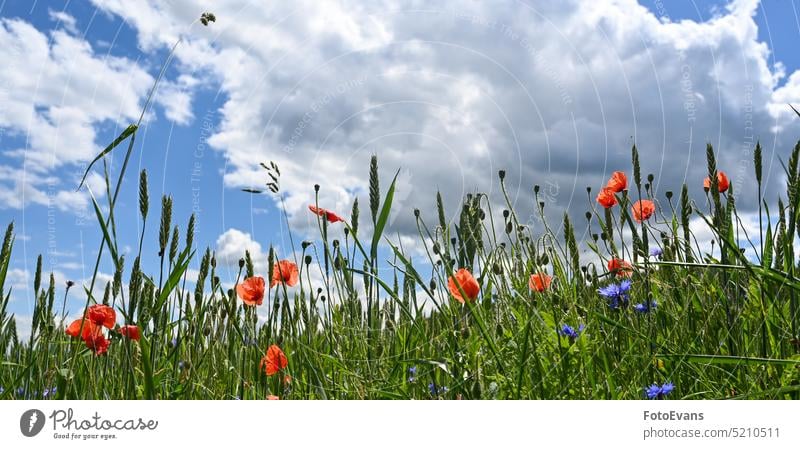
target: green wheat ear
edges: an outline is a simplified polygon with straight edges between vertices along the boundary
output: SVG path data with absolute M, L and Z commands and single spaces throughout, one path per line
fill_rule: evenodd
M 635 144 L 634 144 L 631 151 L 632 155 L 632 162 L 634 179 L 637 189 L 641 189 L 641 174 L 639 157 L 638 150 Z
M 144 221 L 147 216 L 149 208 L 149 197 L 148 188 L 147 173 L 144 169 L 140 172 L 139 193 L 139 207 L 141 216 Z
M 353 203 L 351 214 L 351 222 L 350 224 L 354 238 L 356 237 L 358 232 L 359 214 L 360 215 L 358 198 L 356 197 Z
M 195 232 L 195 214 L 193 213 L 190 218 L 187 227 L 187 231 L 185 244 L 187 248 L 190 252 L 193 245 L 194 236 Z
M 380 201 L 380 194 L 378 172 L 378 162 L 376 154 L 372 156 L 370 160 L 369 179 L 369 191 L 370 209 L 373 225 L 377 224 L 377 217 Z

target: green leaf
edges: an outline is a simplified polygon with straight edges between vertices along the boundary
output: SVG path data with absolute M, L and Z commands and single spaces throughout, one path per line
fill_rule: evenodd
M 111 239 L 104 217 L 99 207 L 93 194 L 90 189 L 88 189 L 92 202 L 96 216 L 101 228 L 104 237 L 111 253 L 115 266 L 115 268 L 119 268 L 119 259 L 115 243 Z
M 720 365 L 765 365 L 800 366 L 800 360 L 776 359 L 753 357 L 748 357 L 717 355 L 691 354 L 657 354 L 656 357 L 660 358 L 684 361 L 698 363 L 704 363 Z
M 380 239 L 388 220 L 393 199 L 396 181 L 400 171 L 398 169 L 383 201 L 382 207 L 374 230 L 371 248 L 371 256 L 373 263 L 377 256 L 377 250 Z
M 134 134 L 138 128 L 138 125 L 131 124 L 110 144 L 91 161 L 86 170 L 83 176 L 77 189 L 78 190 L 82 187 L 88 174 L 94 163 L 95 163 L 109 153 L 122 142 L 130 136 Z

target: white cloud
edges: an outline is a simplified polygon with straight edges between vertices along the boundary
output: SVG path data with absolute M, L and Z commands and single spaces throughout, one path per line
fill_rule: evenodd
M 63 11 L 56 11 L 48 8 L 48 15 L 51 21 L 57 22 L 61 26 L 67 31 L 72 34 L 78 34 L 77 25 L 76 19 L 72 16 Z
M 257 162 L 275 159 L 283 171 L 281 183 L 293 227 L 311 230 L 317 224 L 304 209 L 314 198 L 312 185 L 321 184 L 320 205 L 346 215 L 355 196 L 362 200 L 362 229 L 367 221 L 367 162 L 371 153 L 379 154 L 384 192 L 395 170 L 402 168 L 391 232 L 416 233 L 411 209 L 418 206 L 430 221 L 434 216 L 434 191 L 442 190 L 450 218 L 457 218 L 459 198 L 472 191 L 488 191 L 495 205 L 501 201 L 496 182 L 497 169 L 506 168 L 509 194 L 524 215 L 533 211 L 532 184 L 552 187 L 547 210 L 558 216 L 563 206 L 580 215 L 586 208 L 585 186 L 598 187 L 612 170 L 629 169 L 632 135 L 641 150 L 643 173 L 654 173 L 660 195 L 687 182 L 698 196 L 705 171 L 705 143 L 710 141 L 718 150 L 718 166 L 732 175 L 742 210 L 755 204 L 755 192 L 741 187 L 752 183 L 751 148 L 760 137 L 767 159 L 787 152 L 796 131 L 783 104 L 800 100 L 800 78 L 792 73 L 786 86 L 777 88 L 784 75 L 781 64 L 770 67 L 768 47 L 757 40 L 756 1 L 734 1 L 705 22 L 670 21 L 631 0 L 545 2 L 493 4 L 447 1 L 422 9 L 412 0 L 274 3 L 266 6 L 245 0 L 220 0 L 212 6 L 218 20 L 209 27 L 186 28 L 202 12 L 188 0 L 163 3 L 152 1 L 92 0 L 100 9 L 122 16 L 137 29 L 141 47 L 149 49 L 170 45 L 181 32 L 188 37 L 177 53 L 184 68 L 214 79 L 226 96 L 221 123 L 209 142 L 227 157 L 226 186 L 239 188 L 263 185 L 264 175 Z M 781 181 L 780 172 L 768 175 L 768 191 Z
M 235 267 L 238 271 L 238 266 L 239 260 L 245 257 L 246 251 L 249 251 L 255 268 L 260 273 L 265 273 L 267 265 L 267 255 L 262 251 L 262 247 L 258 242 L 254 241 L 250 234 L 231 227 L 218 237 L 216 244 L 216 249 L 215 254 L 218 263 L 231 268 Z M 236 271 L 233 274 L 235 278 Z
M 51 201 L 61 210 L 83 211 L 88 203 L 85 193 L 75 193 L 84 163 L 100 152 L 99 135 L 107 136 L 119 134 L 124 126 L 138 119 L 144 98 L 153 82 L 153 77 L 135 61 L 109 54 L 96 54 L 89 42 L 74 35 L 75 19 L 64 13 L 50 11 L 51 18 L 60 22 L 65 30 L 55 29 L 47 35 L 21 19 L 0 19 L 0 57 L 5 63 L 0 75 L 0 129 L 11 137 L 4 145 L 0 182 L 0 208 L 21 208 L 30 203 L 44 205 Z M 189 91 L 194 81 L 188 76 L 173 82 L 165 81 L 164 95 L 160 100 L 168 117 L 180 124 L 187 123 L 191 116 Z M 64 166 L 74 169 L 65 175 Z

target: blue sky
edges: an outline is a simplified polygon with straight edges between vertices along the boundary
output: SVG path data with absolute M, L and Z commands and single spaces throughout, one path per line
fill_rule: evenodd
M 23 316 L 30 313 L 35 255 L 44 254 L 44 269 L 55 272 L 60 288 L 67 279 L 86 282 L 100 241 L 85 191 L 75 191 L 88 159 L 137 117 L 157 70 L 177 36 L 184 36 L 138 139 L 117 209 L 120 236 L 131 259 L 141 227 L 137 212 L 137 172 L 146 168 L 150 177 L 151 209 L 145 240 L 145 269 L 156 271 L 158 197 L 169 193 L 175 200 L 174 222 L 183 231 L 193 210 L 198 216 L 196 243 L 217 251 L 224 280 L 229 281 L 245 248 L 257 255 L 261 269 L 270 243 L 284 255 L 291 251 L 273 198 L 242 193 L 240 188 L 261 186 L 266 178 L 257 163 L 274 159 L 281 166 L 283 194 L 296 240 L 313 236 L 314 223 L 305 208 L 313 199 L 313 184 L 321 184 L 321 204 L 347 216 L 354 197 L 366 204 L 367 159 L 378 153 L 384 180 L 400 168 L 392 233 L 414 252 L 413 207 L 432 217 L 434 192 L 441 189 L 453 215 L 464 193 L 484 190 L 496 199 L 495 171 L 507 168 L 512 196 L 524 213 L 531 213 L 530 186 L 541 184 L 555 217 L 566 209 L 579 218 L 586 208 L 585 186 L 600 184 L 610 171 L 627 168 L 631 138 L 639 142 L 647 172 L 655 172 L 660 193 L 689 182 L 698 195 L 706 141 L 720 148 L 720 163 L 733 177 L 744 209 L 755 204 L 754 194 L 744 189 L 751 181 L 746 149 L 756 138 L 766 145 L 770 188 L 780 184 L 778 157 L 785 156 L 798 131 L 784 104 L 800 100 L 800 59 L 795 46 L 800 35 L 796 1 L 688 1 L 508 2 L 492 9 L 478 2 L 443 2 L 423 8 L 410 1 L 340 2 L 298 1 L 290 6 L 240 0 L 210 2 L 95 0 L 60 2 L 1 1 L 0 53 L 8 64 L 0 81 L 4 110 L 0 112 L 0 222 L 15 222 L 17 238 L 9 279 L 14 289 L 11 311 Z M 219 17 L 212 26 L 189 25 L 207 8 Z M 100 171 L 95 170 L 87 184 L 104 203 Z M 112 177 L 120 170 L 122 149 L 109 159 Z M 78 310 L 84 298 L 76 294 L 69 309 Z M 110 268 L 106 261 L 101 269 L 107 281 Z

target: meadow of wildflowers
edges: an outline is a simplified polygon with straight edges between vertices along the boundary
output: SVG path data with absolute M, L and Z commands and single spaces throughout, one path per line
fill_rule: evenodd
M 10 293 L 5 282 L 14 243 L 13 223 L 7 227 L 0 254 L 0 399 L 713 399 L 726 398 L 787 399 L 800 397 L 799 321 L 800 279 L 793 241 L 800 232 L 800 143 L 788 152 L 786 194 L 774 205 L 762 204 L 759 236 L 741 236 L 733 185 L 707 147 L 708 178 L 691 181 L 705 186 L 706 198 L 689 199 L 687 184 L 658 198 L 653 195 L 653 175 L 641 176 L 637 147 L 631 149 L 631 167 L 618 167 L 605 185 L 590 187 L 585 221 L 577 224 L 565 213 L 562 222 L 536 231 L 521 223 L 505 191 L 505 172 L 499 171 L 497 182 L 507 202 L 493 205 L 483 193 L 468 194 L 460 205 L 445 205 L 436 194 L 437 216 L 414 214 L 427 260 L 417 261 L 385 235 L 396 185 L 379 181 L 377 156 L 364 171 L 369 185 L 368 207 L 363 217 L 357 200 L 350 211 L 331 211 L 316 203 L 306 211 L 318 221 L 319 234 L 283 255 L 270 246 L 266 272 L 257 272 L 250 254 L 242 254 L 234 288 L 225 288 L 217 276 L 214 251 L 194 245 L 194 216 L 183 229 L 173 223 L 171 198 L 162 197 L 158 241 L 118 242 L 114 212 L 126 165 L 114 179 L 105 176 L 109 204 L 92 203 L 102 241 L 90 285 L 59 284 L 38 265 L 33 283 L 36 301 L 29 338 L 19 339 L 15 317 L 7 312 Z M 688 224 L 699 217 L 712 229 L 717 248 L 712 255 L 701 250 Z M 281 172 L 275 163 L 264 162 L 266 189 L 248 193 L 280 196 L 279 177 L 301 175 Z M 88 298 L 80 318 L 68 321 L 62 304 L 76 287 L 85 290 Z M 129 126 L 94 162 L 127 145 L 126 160 L 133 151 L 139 124 Z M 139 212 L 144 223 L 152 220 L 147 174 L 139 173 Z M 164 274 L 142 272 L 143 258 L 156 253 Z M 101 286 L 97 274 L 101 262 L 113 264 L 114 280 Z M 761 195 L 761 147 L 755 146 L 753 166 Z M 538 187 L 532 185 L 529 198 L 546 224 Z M 131 262 L 119 253 L 125 243 L 139 249 Z M 189 280 L 188 266 L 195 256 L 201 260 L 199 272 Z M 321 269 L 323 285 L 311 285 L 310 269 Z M 344 240 L 328 238 L 332 227 L 341 227 Z M 575 234 L 585 231 L 592 239 L 579 243 Z M 447 221 L 456 206 L 458 221 Z

